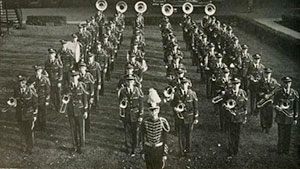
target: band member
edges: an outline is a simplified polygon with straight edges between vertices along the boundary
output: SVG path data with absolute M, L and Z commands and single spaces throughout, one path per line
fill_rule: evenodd
M 88 92 L 84 89 L 86 88 L 84 83 L 80 81 L 79 82 L 80 74 L 77 70 L 72 72 L 72 77 L 70 85 L 71 86 L 67 89 L 66 94 L 69 98 L 69 101 L 67 106 L 67 110 L 71 131 L 73 150 L 75 152 L 82 153 L 82 148 L 84 144 L 85 138 L 85 126 L 84 124 L 86 119 L 88 115 L 87 111 L 88 107 L 88 103 L 87 96 Z
M 186 155 L 191 152 L 192 136 L 193 125 L 198 123 L 198 99 L 196 94 L 190 87 L 191 82 L 187 79 L 186 78 L 181 81 L 182 85 L 175 92 L 173 101 L 171 102 L 171 106 L 174 107 L 175 117 L 175 123 L 178 137 L 179 141 L 179 150 L 181 155 Z
M 144 71 L 142 64 L 136 60 L 136 55 L 130 55 L 129 60 L 125 65 L 125 66 L 130 65 L 132 65 L 134 68 L 134 75 L 135 73 L 138 77 L 139 75 L 139 79 L 143 80 L 142 79 Z
M 58 50 L 57 55 L 58 58 L 62 61 L 63 67 L 63 78 L 62 83 L 63 87 L 68 87 L 70 82 L 71 74 L 71 70 L 72 72 L 75 62 L 75 58 L 74 60 L 73 54 L 71 50 L 67 48 L 66 43 L 68 43 L 64 40 L 60 40 L 61 44 L 62 44 L 62 48 Z
M 228 139 L 229 147 L 229 157 L 234 156 L 232 155 L 237 155 L 239 146 L 240 138 L 240 134 L 241 124 L 246 122 L 247 108 L 247 100 L 248 100 L 246 92 L 242 89 L 240 88 L 241 82 L 238 78 L 233 78 L 231 82 L 232 84 L 232 89 L 225 93 L 224 98 L 224 108 L 226 112 L 226 116 L 228 119 L 228 135 L 229 135 Z
M 73 57 L 75 60 L 74 69 L 77 70 L 78 70 L 78 65 L 77 65 L 80 61 L 82 59 L 80 53 L 81 50 L 82 52 L 82 44 L 78 41 L 78 37 L 75 33 L 73 34 L 72 35 L 72 44 L 74 47 L 74 51 L 79 51 L 77 54 L 73 52 L 74 53 Z
M 37 97 L 36 91 L 32 85 L 27 84 L 27 80 L 25 76 L 19 75 L 18 78 L 19 83 L 15 89 L 14 92 L 14 97 L 17 101 L 16 112 L 17 121 L 18 121 L 20 125 L 20 129 L 22 133 L 22 140 L 25 140 L 25 145 L 24 149 L 27 153 L 31 154 L 33 149 L 34 143 L 34 124 L 36 120 L 36 116 L 38 112 Z
M 217 95 L 216 94 L 216 81 L 219 79 L 221 79 L 221 77 L 223 74 L 223 69 L 227 68 L 227 66 L 224 62 L 223 64 L 223 58 L 222 54 L 218 53 L 216 56 L 216 61 L 211 64 L 210 68 L 211 74 L 211 78 L 209 79 L 211 82 L 207 84 L 210 84 L 210 86 L 207 86 L 207 90 L 209 90 L 211 91 L 210 95 L 213 96 Z
M 47 117 L 46 119 L 47 114 L 47 110 L 50 100 L 50 81 L 47 75 L 43 74 L 43 70 L 42 66 L 36 65 L 37 66 L 33 66 L 33 67 L 35 71 L 35 75 L 31 76 L 28 82 L 33 85 L 36 90 L 36 92 L 38 96 L 38 112 L 37 116 L 36 127 L 40 129 L 41 131 L 45 131 L 46 129 L 46 125 Z
M 119 81 L 117 87 L 117 91 L 118 91 L 123 88 L 126 87 L 127 79 L 128 75 L 132 75 L 135 79 L 135 85 L 141 89 L 142 87 L 141 81 L 140 81 L 139 77 L 135 74 L 134 73 L 134 68 L 133 66 L 129 64 L 129 65 L 126 66 L 125 74 Z
M 94 106 L 95 112 L 99 102 L 99 92 L 101 89 L 101 82 L 102 80 L 101 75 L 102 69 L 99 63 L 95 61 L 95 55 L 93 53 L 89 53 L 88 57 L 88 61 L 87 68 L 88 72 L 90 72 L 94 79 Z
M 247 45 L 243 45 L 241 46 L 242 50 L 239 57 L 240 57 L 241 61 L 242 61 L 242 65 L 241 69 L 239 73 L 241 76 L 242 86 L 244 90 L 247 88 L 247 72 L 250 65 L 252 61 L 252 58 L 248 51 L 248 47 Z
M 58 111 L 60 107 L 61 95 L 61 91 L 63 75 L 63 66 L 62 61 L 58 58 L 56 56 L 56 52 L 54 49 L 50 48 L 49 50 L 48 48 L 49 56 L 49 57 L 45 63 L 45 71 L 48 73 L 50 81 L 51 87 L 50 99 L 54 105 L 55 109 Z
M 254 55 L 253 56 L 253 63 L 251 63 L 248 69 L 247 73 L 248 83 L 248 87 L 250 94 L 250 114 L 257 116 L 258 115 L 256 111 L 257 94 L 258 82 L 262 77 L 262 74 L 265 67 L 261 62 L 261 56 L 260 54 L 256 54 Z
M 85 88 L 88 93 L 87 92 L 88 105 L 88 109 L 87 111 L 88 115 L 85 121 L 85 128 L 86 132 L 90 132 L 91 120 L 91 114 L 93 110 L 95 90 L 95 80 L 93 76 L 90 72 L 87 71 L 87 65 L 83 62 L 79 64 L 80 80 L 84 83 L 86 88 Z
M 135 86 L 135 79 L 132 75 L 128 75 L 126 79 L 127 81 L 126 87 L 122 88 L 119 93 L 120 111 L 120 116 L 122 121 L 123 121 L 125 132 L 125 145 L 126 149 L 130 151 L 131 156 L 135 156 L 137 144 L 138 144 L 139 126 L 140 123 L 142 122 L 144 110 L 143 109 L 143 97 L 144 97 L 142 92 L 141 89 Z
M 108 67 L 107 65 L 106 80 L 110 81 L 108 80 L 110 80 L 110 76 L 111 68 L 112 60 L 114 52 L 114 48 L 112 44 L 108 39 L 108 37 L 109 36 L 105 35 L 103 37 L 103 48 L 105 51 L 108 57 L 106 58 L 108 59 L 107 63 Z
M 280 86 L 275 79 L 271 76 L 272 74 L 272 69 L 270 68 L 265 68 L 264 71 L 263 77 L 258 83 L 258 96 L 257 108 L 260 114 L 260 120 L 263 133 L 264 132 L 269 133 L 270 130 L 272 126 L 273 120 L 273 97 L 276 89 Z
M 104 29 L 105 27 L 106 22 L 107 24 L 107 19 L 104 13 L 102 13 L 104 12 L 99 10 L 95 17 L 97 24 L 98 22 L 99 28 L 99 41 L 103 42 L 103 36 L 105 33 L 105 29 Z
M 279 154 L 283 153 L 288 154 L 289 152 L 290 143 L 291 139 L 291 131 L 292 125 L 297 123 L 297 119 L 299 111 L 299 97 L 298 92 L 291 87 L 292 85 L 292 78 L 287 76 L 281 79 L 283 83 L 283 87 L 278 91 L 275 93 L 274 100 L 274 104 L 276 115 L 275 120 L 278 125 L 278 146 L 277 144 L 278 152 Z
M 159 104 L 162 101 L 154 88 L 149 89 L 149 94 L 147 102 L 149 105 L 149 110 L 143 121 L 142 120 L 141 128 L 142 152 L 144 154 L 144 158 L 146 163 L 146 169 L 163 169 L 165 165 L 167 158 L 168 151 L 167 138 L 167 133 L 171 130 L 168 121 L 164 118 L 159 116 L 160 109 Z
M 103 95 L 104 95 L 104 84 L 106 75 L 108 68 L 109 57 L 106 51 L 106 50 L 103 49 L 102 45 L 103 44 L 99 41 L 96 42 L 96 47 L 93 52 L 96 56 L 95 60 L 99 63 L 101 68 L 102 68 L 101 71 L 101 85 L 100 94 Z

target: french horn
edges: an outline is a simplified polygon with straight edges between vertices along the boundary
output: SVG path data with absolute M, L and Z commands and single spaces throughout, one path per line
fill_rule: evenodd
M 194 9 L 193 5 L 189 2 L 187 2 L 183 4 L 182 9 L 183 12 L 188 15 L 192 13 Z
M 142 14 L 146 12 L 147 8 L 147 4 L 146 3 L 142 1 L 138 1 L 135 5 L 134 8 L 137 13 L 141 13 Z
M 119 1 L 116 5 L 116 10 L 121 13 L 125 13 L 127 11 L 128 7 L 127 3 L 124 1 Z
M 108 6 L 107 1 L 103 0 L 97 0 L 95 4 L 96 8 L 100 11 L 105 11 L 106 10 Z
M 174 11 L 174 9 L 172 5 L 168 3 L 166 4 L 164 4 L 161 9 L 162 14 L 165 16 L 167 16 L 167 17 L 172 15 Z
M 204 9 L 205 14 L 209 16 L 211 16 L 215 14 L 216 10 L 216 6 L 214 4 L 210 3 L 206 5 Z

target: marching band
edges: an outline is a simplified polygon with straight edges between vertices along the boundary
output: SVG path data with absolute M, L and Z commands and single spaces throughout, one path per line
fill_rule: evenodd
M 273 122 L 273 110 L 275 109 L 278 128 L 278 153 L 288 153 L 290 141 L 292 124 L 297 122 L 298 115 L 299 97 L 297 91 L 292 88 L 292 78 L 287 76 L 282 79 L 282 86 L 272 77 L 272 69 L 265 67 L 261 60 L 261 54 L 250 55 L 246 44 L 242 45 L 230 26 L 216 19 L 214 15 L 216 8 L 212 3 L 205 7 L 206 14 L 198 25 L 192 18 L 193 6 L 187 2 L 182 7 L 184 14 L 181 24 L 186 50 L 190 52 L 193 65 L 197 68 L 201 81 L 206 83 L 206 97 L 212 100 L 215 113 L 219 115 L 220 130 L 228 134 L 228 149 L 229 157 L 238 155 L 241 127 L 251 115 L 260 115 L 260 121 L 263 132 L 269 133 Z M 66 113 L 70 124 L 73 147 L 74 152 L 81 153 L 85 142 L 85 132 L 91 132 L 92 114 L 97 112 L 99 108 L 99 98 L 105 95 L 105 81 L 109 81 L 114 67 L 123 38 L 123 32 L 125 28 L 125 13 L 128 5 L 123 1 L 117 2 L 114 18 L 108 22 L 104 12 L 108 5 L 105 0 L 98 0 L 96 6 L 98 10 L 97 14 L 78 26 L 79 30 L 72 35 L 73 41 L 60 40 L 62 47 L 58 50 L 48 49 L 49 54 L 44 66 L 34 65 L 35 74 L 28 79 L 22 75 L 17 76 L 19 82 L 13 96 L 8 102 L 9 106 L 16 107 L 16 116 L 26 140 L 26 152 L 32 152 L 34 140 L 34 127 L 38 127 L 41 131 L 46 131 L 47 111 L 48 107 L 54 107 L 57 112 Z M 199 101 L 191 80 L 186 75 L 188 67 L 181 62 L 185 57 L 176 37 L 169 19 L 175 9 L 169 3 L 162 6 L 163 19 L 159 26 L 161 32 L 164 54 L 163 59 L 166 69 L 166 79 L 168 85 L 163 92 L 163 99 L 161 99 L 156 90 L 151 88 L 148 96 L 143 94 L 143 74 L 148 70 L 146 52 L 144 13 L 147 11 L 147 4 L 141 1 L 135 3 L 136 17 L 134 21 L 130 48 L 127 52 L 124 75 L 117 85 L 120 119 L 124 125 L 125 138 L 124 142 L 130 156 L 135 156 L 140 147 L 148 169 L 164 168 L 168 152 L 167 133 L 171 130 L 167 119 L 159 116 L 160 108 L 159 104 L 169 102 L 175 123 L 175 129 L 178 140 L 180 155 L 185 156 L 192 151 L 192 132 L 194 127 L 198 122 L 199 114 L 198 105 Z M 148 104 L 143 104 L 145 97 Z

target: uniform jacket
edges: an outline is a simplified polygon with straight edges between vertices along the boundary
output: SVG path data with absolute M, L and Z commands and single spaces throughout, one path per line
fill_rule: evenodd
M 125 119 L 123 119 L 127 122 L 137 122 L 138 118 L 142 117 L 144 112 L 143 107 L 143 94 L 140 88 L 136 87 L 134 87 L 132 92 L 130 92 L 128 87 L 125 87 L 120 90 L 119 98 L 119 102 L 120 102 L 124 99 L 127 100 L 127 107 L 120 111 L 125 111 Z
M 60 50 L 59 48 L 58 55 L 58 56 L 62 62 L 63 66 L 63 72 L 70 72 L 72 69 L 74 65 L 75 61 L 74 57 L 73 56 L 72 51 L 68 49 L 64 50 L 66 49 L 61 48 Z
M 49 98 L 50 94 L 50 82 L 49 78 L 45 75 L 42 74 L 41 77 L 37 77 L 36 75 L 30 77 L 29 81 L 33 83 L 34 85 L 35 90 L 36 88 L 36 92 L 37 94 L 39 99 Z
M 297 91 L 291 88 L 289 93 L 286 92 L 284 88 L 282 88 L 277 92 L 275 93 L 274 100 L 274 106 L 279 106 L 283 103 L 281 102 L 286 102 L 290 105 L 286 112 L 292 117 L 288 117 L 276 109 L 276 114 L 275 121 L 280 124 L 292 124 L 294 120 L 296 120 L 298 115 L 299 107 L 299 96 Z
M 85 88 L 88 93 L 88 94 L 90 97 L 94 96 L 94 88 L 95 80 L 93 76 L 90 72 L 86 72 L 85 74 L 80 73 L 80 81 L 84 83 L 86 88 Z
M 63 65 L 62 61 L 58 58 L 57 57 L 54 61 L 50 61 L 49 58 L 45 63 L 45 69 L 49 76 L 49 79 L 51 83 L 51 85 L 56 85 L 57 83 L 61 83 L 63 74 Z
M 101 84 L 101 73 L 102 69 L 99 63 L 95 61 L 92 63 L 88 63 L 87 66 L 88 71 L 90 72 L 94 79 L 95 83 L 95 85 L 97 85 Z
M 82 116 L 84 112 L 86 112 L 88 107 L 88 103 L 87 96 L 88 92 L 84 89 L 86 88 L 84 83 L 82 82 L 78 82 L 78 83 L 76 86 L 75 83 L 71 82 L 70 86 L 66 94 L 70 96 L 70 101 L 68 104 L 68 115 L 72 117 L 75 117 Z

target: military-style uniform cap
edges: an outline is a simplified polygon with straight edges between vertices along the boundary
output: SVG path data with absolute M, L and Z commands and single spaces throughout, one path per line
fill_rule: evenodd
M 218 53 L 216 56 L 216 58 L 222 58 L 223 57 L 221 53 Z
M 82 62 L 78 65 L 81 67 L 86 67 L 87 66 L 86 63 Z
M 241 46 L 243 50 L 244 49 L 248 49 L 248 46 L 245 44 Z
M 67 43 L 67 41 L 62 39 L 61 38 L 60 42 L 62 45 Z
M 211 48 L 216 46 L 212 43 L 210 43 L 209 46 Z
M 78 38 L 78 37 L 75 33 L 71 35 L 73 38 Z
M 272 73 L 272 69 L 270 68 L 265 68 L 264 71 L 266 73 Z
M 49 48 L 48 51 L 50 54 L 55 53 L 56 53 L 56 50 L 52 48 Z
M 71 75 L 74 76 L 80 75 L 80 72 L 78 71 L 73 70 Z
M 127 71 L 129 69 L 134 69 L 133 65 L 129 64 L 126 66 Z
M 288 76 L 286 76 L 281 79 L 283 83 L 284 82 L 285 83 L 292 82 L 292 78 Z
M 20 75 L 17 76 L 19 82 L 24 81 L 28 80 L 27 79 L 25 76 L 20 74 Z
M 236 84 L 241 83 L 241 80 L 235 77 L 236 78 L 232 78 L 231 81 L 232 84 Z
M 34 65 L 33 67 L 35 71 L 40 70 L 38 69 L 42 69 L 44 68 L 40 65 Z
M 258 54 L 254 54 L 253 57 L 252 55 L 253 59 L 260 59 L 261 57 L 261 55 L 257 53 Z
M 126 79 L 127 81 L 134 80 L 135 80 L 135 78 L 132 74 L 128 74 L 127 76 L 126 74 Z

